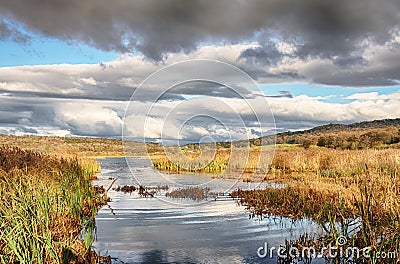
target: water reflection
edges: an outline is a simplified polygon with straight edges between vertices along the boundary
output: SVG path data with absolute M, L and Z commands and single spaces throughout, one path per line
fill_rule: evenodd
M 293 222 L 289 219 L 276 217 L 271 217 L 261 220 L 249 219 L 246 211 L 230 199 L 219 199 L 201 204 L 192 201 L 192 207 L 186 202 L 182 204 L 175 200 L 165 203 L 166 198 L 160 199 L 140 197 L 136 192 L 127 194 L 110 190 L 109 195 L 112 199 L 109 205 L 113 210 L 107 207 L 102 208 L 99 212 L 96 220 L 97 228 L 97 239 L 93 246 L 98 250 L 106 251 L 114 257 L 118 258 L 125 263 L 276 263 L 276 257 L 262 259 L 257 256 L 257 249 L 267 241 L 269 245 L 277 247 L 284 243 L 285 239 L 294 239 L 306 231 L 311 232 L 318 232 L 318 227 L 311 222 L 306 220 Z M 136 185 L 137 183 L 127 167 L 124 159 L 100 159 L 102 166 L 102 172 L 96 184 L 107 186 L 111 182 L 109 178 L 120 177 L 115 185 Z M 164 184 L 149 166 L 149 161 L 140 159 L 132 159 L 137 166 L 136 178 L 145 177 L 148 183 L 155 186 Z M 180 182 L 195 183 L 196 179 L 201 182 L 205 180 L 199 177 L 212 177 L 205 175 L 200 176 L 192 175 L 185 176 L 176 175 L 172 177 L 181 177 Z M 219 191 L 232 183 L 224 180 L 213 181 L 212 191 Z M 249 183 L 241 183 L 241 188 L 255 188 Z M 169 185 L 171 189 L 180 186 Z
M 166 252 L 161 250 L 152 250 L 144 252 L 141 256 L 142 258 L 141 263 L 168 263 L 167 258 Z

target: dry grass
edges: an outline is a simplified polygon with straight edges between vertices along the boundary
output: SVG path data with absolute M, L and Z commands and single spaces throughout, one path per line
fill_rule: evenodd
M 226 171 L 234 171 L 240 173 L 252 174 L 254 172 L 267 171 L 264 175 L 266 179 L 282 180 L 285 178 L 293 179 L 298 173 L 311 173 L 319 176 L 331 178 L 344 177 L 352 177 L 365 174 L 368 171 L 374 173 L 397 173 L 399 169 L 398 165 L 400 161 L 400 149 L 379 149 L 347 150 L 331 149 L 319 147 L 314 147 L 307 149 L 297 146 L 277 146 L 274 154 L 271 150 L 262 150 L 256 147 L 252 148 L 248 151 L 244 149 L 234 152 L 229 149 L 219 148 L 216 153 L 210 152 L 206 152 L 201 155 L 198 153 L 187 153 L 172 155 L 159 155 L 153 158 L 153 167 L 159 170 L 165 170 L 175 172 L 185 171 L 198 172 L 221 174 Z
M 253 173 L 260 170 L 268 171 L 268 166 L 267 165 L 272 158 L 273 154 L 273 149 L 269 147 L 266 151 L 258 147 L 253 148 L 249 150 L 245 148 L 229 149 L 220 147 L 216 151 L 210 150 L 206 150 L 200 153 L 200 151 L 187 150 L 183 149 L 182 152 L 176 153 L 171 152 L 163 155 L 152 156 L 152 161 L 153 167 L 159 170 L 165 170 L 175 172 L 187 171 L 191 172 L 210 173 L 214 174 L 231 173 Z
M 358 257 L 355 263 L 399 263 L 400 259 L 399 253 L 400 239 L 400 194 L 399 190 L 400 182 L 396 175 L 367 173 L 359 177 L 350 186 L 348 182 L 342 184 L 337 180 L 329 183 L 325 180 L 320 181 L 320 179 L 311 180 L 309 174 L 302 179 L 298 177 L 296 181 L 288 181 L 287 186 L 281 189 L 268 188 L 264 190 L 245 191 L 239 190 L 230 195 L 241 197 L 240 204 L 246 205 L 252 216 L 279 215 L 296 219 L 306 217 L 317 221 L 323 229 L 324 233 L 314 238 L 312 243 L 316 243 L 320 249 L 329 245 L 336 246 L 338 236 L 345 236 L 348 242 L 346 246 L 355 246 L 361 249 L 367 247 L 371 248 L 370 258 Z M 384 259 L 376 257 L 383 252 L 396 252 L 396 256 L 391 259 Z M 331 258 L 329 263 L 347 263 L 345 258 Z M 303 241 L 299 240 L 293 242 L 299 249 L 311 241 Z
M 232 194 L 242 197 L 241 203 L 246 205 L 252 215 L 268 215 L 272 214 L 296 218 L 307 217 L 315 220 L 325 229 L 325 236 L 318 238 L 325 243 L 320 245 L 334 244 L 339 236 L 344 235 L 352 245 L 361 248 L 368 247 L 372 248 L 371 258 L 367 259 L 359 258 L 357 263 L 397 263 L 400 261 L 399 251 L 396 258 L 390 260 L 377 258 L 377 254 L 384 252 L 391 252 L 399 250 L 400 240 L 400 180 L 398 176 L 400 171 L 400 153 L 399 149 L 336 150 L 321 148 L 314 148 L 307 150 L 298 148 L 290 149 L 284 148 L 283 151 L 278 151 L 272 165 L 271 173 L 267 174 L 268 179 L 286 183 L 287 187 L 280 189 L 267 189 L 259 191 L 239 191 Z M 335 259 L 332 263 L 339 263 L 340 259 Z
M 268 162 L 272 149 L 265 149 L 267 155 L 258 147 L 251 148 L 249 153 L 244 149 L 233 150 L 220 147 L 215 154 L 212 150 L 206 150 L 201 153 L 199 149 L 183 149 L 183 153 L 175 153 L 168 158 L 157 145 L 147 144 L 147 151 L 153 154 L 153 165 L 156 169 L 176 172 L 183 171 L 202 172 L 218 174 L 225 172 L 224 176 L 237 178 L 238 173 L 250 181 L 260 179 L 287 184 L 285 188 L 279 189 L 268 188 L 264 190 L 250 191 L 238 191 L 231 195 L 240 196 L 252 215 L 279 215 L 294 218 L 309 217 L 319 222 L 326 232 L 324 237 L 319 240 L 325 243 L 333 243 L 339 235 L 345 235 L 352 244 L 360 247 L 371 246 L 373 255 L 379 252 L 398 250 L 400 246 L 400 181 L 398 176 L 400 169 L 400 149 L 383 148 L 379 149 L 348 150 L 334 149 L 312 146 L 306 149 L 299 146 L 278 146 L 272 161 Z M 0 172 L 1 178 L 2 212 L 0 252 L 3 256 L 3 262 L 10 263 L 21 258 L 29 258 L 33 256 L 29 252 L 37 252 L 43 259 L 54 260 L 61 251 L 65 255 L 77 253 L 76 230 L 82 227 L 82 219 L 93 211 L 95 193 L 91 193 L 87 179 L 92 178 L 95 167 L 70 158 L 66 160 L 46 155 L 30 154 L 20 161 L 18 151 L 13 150 L 0 157 L 3 170 Z M 0 136 L 0 142 L 14 142 L 18 146 L 67 156 L 78 154 L 88 156 L 120 156 L 123 152 L 121 141 L 109 141 L 101 139 L 30 137 Z M 40 230 L 48 230 L 52 232 L 42 234 L 39 229 L 27 230 L 32 226 L 36 226 L 43 218 L 52 225 Z M 134 154 L 147 152 L 142 147 L 133 142 L 128 152 Z M 18 240 L 19 234 L 9 233 L 17 230 L 34 234 Z M 60 242 L 65 239 L 63 230 L 73 230 L 68 243 Z M 13 224 L 19 228 L 6 228 L 13 225 L 11 215 L 20 215 L 20 221 Z M 40 242 L 42 251 L 38 248 L 22 251 L 30 242 L 32 246 Z M 390 263 L 373 257 L 364 263 Z M 83 177 L 77 179 L 69 177 L 76 174 L 77 167 Z M 4 156 L 13 157 L 14 162 L 1 161 Z M 60 213 L 66 211 L 71 213 L 63 221 Z M 32 212 L 27 207 L 33 203 L 38 211 Z M 399 253 L 393 263 L 400 262 Z M 70 164 L 63 168 L 56 164 Z M 26 195 L 21 198 L 21 193 L 33 193 Z M 40 240 L 28 240 L 29 236 Z M 48 217 L 44 212 L 53 212 Z M 90 244 L 89 233 L 86 244 Z M 180 195 L 185 195 L 185 190 L 181 191 Z M 7 242 L 8 238 L 17 239 Z
M 249 191 L 237 190 L 230 195 L 241 198 L 240 204 L 246 205 L 252 216 L 278 215 L 297 219 L 304 217 L 315 219 L 325 230 L 325 236 L 318 239 L 322 243 L 335 243 L 337 237 L 344 234 L 352 244 L 361 248 L 368 246 L 372 247 L 372 256 L 363 263 L 390 263 L 386 260 L 376 258 L 377 253 L 398 250 L 400 245 L 400 171 L 400 149 L 375 149 L 349 150 L 331 149 L 313 146 L 306 149 L 299 146 L 278 146 L 268 172 L 263 174 L 263 180 L 284 183 L 286 187 L 279 189 L 271 188 Z M 228 149 L 219 149 L 211 163 L 201 164 L 200 168 L 193 167 L 189 162 L 183 165 L 178 158 L 173 163 L 166 157 L 154 159 L 153 164 L 155 168 L 175 171 L 188 170 L 203 172 L 221 173 L 225 170 L 235 169 L 252 181 L 260 151 L 252 148 L 248 159 L 245 155 L 238 155 L 231 157 Z M 394 263 L 400 262 L 400 255 L 396 254 L 398 258 L 390 260 Z M 235 165 L 230 168 L 228 164 Z M 245 161 L 238 161 L 240 158 Z
M 77 158 L 59 158 L 45 154 L 24 150 L 14 147 L 8 147 L 2 146 L 0 150 L 0 203 L 0 263 L 68 263 L 72 261 L 84 263 L 90 255 L 90 245 L 93 240 L 94 218 L 99 205 L 104 202 L 95 191 L 90 180 L 99 169 L 99 164 L 89 160 L 83 161 Z
M 118 140 L 94 138 L 74 137 L 64 137 L 42 136 L 24 136 L 0 135 L 0 145 L 10 145 L 22 148 L 28 150 L 37 151 L 43 153 L 52 154 L 60 156 L 75 156 L 77 155 L 82 157 L 87 156 L 123 156 L 123 151 L 122 142 Z
M 22 149 L 30 150 L 59 156 L 60 157 L 72 157 L 76 156 L 85 157 L 121 157 L 126 155 L 131 156 L 147 156 L 147 152 L 155 155 L 162 150 L 162 146 L 151 143 L 146 144 L 137 142 L 126 142 L 124 147 L 122 140 L 99 138 L 77 137 L 65 137 L 43 136 L 24 136 L 0 135 L 0 145 L 10 145 L 18 147 Z

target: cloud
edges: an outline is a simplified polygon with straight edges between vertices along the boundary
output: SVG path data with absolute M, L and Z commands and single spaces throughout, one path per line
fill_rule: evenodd
M 167 65 L 178 58 L 211 58 L 234 63 L 248 72 L 253 78 L 263 81 L 300 81 L 332 85 L 355 86 L 370 86 L 395 85 L 400 79 L 400 1 L 388 0 L 383 4 L 377 0 L 333 1 L 295 0 L 249 1 L 233 0 L 209 1 L 196 0 L 188 2 L 183 0 L 168 0 L 164 1 L 150 0 L 129 1 L 121 0 L 110 2 L 106 0 L 73 1 L 55 0 L 50 2 L 17 0 L 0 3 L 0 17 L 5 17 L 0 22 L 0 38 L 12 39 L 22 42 L 38 33 L 45 36 L 58 38 L 70 42 L 84 43 L 105 50 L 113 50 L 123 54 L 139 54 L 152 61 Z M 122 86 L 130 82 L 128 78 L 114 83 L 110 79 L 99 84 L 107 85 L 111 83 Z M 80 89 L 81 85 L 91 85 L 84 76 L 76 81 L 76 89 Z M 100 68 L 107 72 L 112 72 L 112 65 L 101 63 Z M 157 67 L 143 62 L 146 70 Z M 27 29 L 22 32 L 14 24 L 22 25 Z M 93 77 L 92 83 L 99 80 Z M 143 71 L 137 67 L 134 71 Z
M 261 40 L 273 37 L 283 39 L 284 43 L 298 42 L 302 45 L 297 47 L 297 51 L 303 58 L 316 55 L 325 58 L 335 56 L 345 57 L 356 49 L 356 45 L 360 40 L 370 37 L 379 41 L 386 41 L 390 36 L 388 32 L 399 24 L 399 1 L 389 0 L 384 4 L 376 0 L 360 0 L 352 1 L 340 0 L 332 2 L 307 0 L 300 2 L 296 0 L 248 1 L 235 0 L 209 1 L 197 0 L 193 1 L 177 0 L 158 1 L 154 0 L 125 1 L 121 0 L 110 2 L 106 0 L 94 1 L 71 1 L 55 0 L 50 2 L 17 0 L 2 2 L 0 9 L 1 15 L 24 24 L 28 29 L 48 36 L 73 41 L 81 41 L 104 50 L 113 50 L 124 52 L 138 50 L 150 59 L 159 60 L 169 53 L 193 52 L 201 43 L 223 41 L 234 43 L 260 36 Z
M 381 95 L 377 92 L 370 92 L 368 93 L 356 93 L 346 97 L 346 98 L 343 99 L 350 100 L 357 100 L 361 101 L 376 100 L 385 100 L 390 98 L 390 96 L 386 95 Z
M 143 80 L 160 67 L 154 63 L 144 60 L 142 56 L 125 55 L 114 61 L 95 65 L 84 64 L 76 65 L 61 64 L 55 65 L 21 66 L 0 68 L 0 95 L 4 103 L 0 107 L 0 123 L 2 127 L 17 127 L 21 133 L 35 133 L 22 129 L 27 128 L 36 129 L 37 133 L 46 133 L 41 127 L 49 127 L 70 133 L 72 135 L 83 135 L 117 137 L 121 135 L 121 120 L 124 115 L 126 105 Z M 241 86 L 234 84 L 238 77 L 229 72 L 219 70 L 215 65 L 199 63 L 200 67 L 195 69 L 200 72 L 205 71 L 204 79 L 208 78 L 212 81 L 193 81 L 181 84 L 173 87 L 160 97 L 153 114 L 168 112 L 175 104 L 194 97 L 209 96 L 223 98 L 259 97 Z M 133 98 L 136 107 L 135 114 L 143 116 L 147 115 L 146 109 L 154 102 L 154 94 L 166 90 L 168 83 L 174 83 L 176 78 L 184 79 L 188 71 L 183 68 L 174 75 L 165 74 L 161 80 L 150 87 L 142 87 L 139 98 Z M 183 53 L 171 55 L 168 60 L 169 64 L 186 59 L 213 55 L 218 52 L 233 60 L 245 49 L 251 45 L 238 45 L 236 46 L 204 47 L 191 56 Z M 205 110 L 207 114 L 209 100 L 205 100 L 203 105 L 187 107 L 188 113 Z M 222 84 L 213 82 L 216 77 L 233 82 L 233 87 L 227 87 Z M 203 130 L 198 125 L 192 128 L 199 133 L 192 133 L 191 137 L 195 137 Z M 159 135 L 150 128 L 145 135 L 153 137 Z M 160 120 L 155 117 L 154 122 L 154 129 L 158 129 Z M 177 137 L 177 131 L 172 134 Z M 187 132 L 184 137 L 189 137 Z
M 67 99 L 61 99 L 19 96 L 11 95 L 1 95 L 0 99 L 2 103 L 0 106 L 0 130 L 5 133 L 51 135 L 79 135 L 90 136 L 121 137 L 122 119 L 126 102 L 122 102 L 99 100 Z
M 0 92 L 36 97 L 90 99 L 101 100 L 128 100 L 137 87 L 150 75 L 164 66 L 145 60 L 143 56 L 121 55 L 117 60 L 96 64 L 67 64 L 26 66 L 4 67 L 0 68 Z M 228 62 L 235 63 L 238 57 L 243 50 L 254 46 L 254 44 L 236 44 L 238 45 L 205 46 L 190 54 L 179 53 L 170 55 L 164 65 L 170 65 L 174 63 L 191 59 L 203 59 L 207 58 L 214 59 L 218 55 L 222 57 Z M 198 94 L 207 95 L 216 95 L 230 97 L 235 96 L 231 90 L 214 84 L 205 82 L 199 83 L 192 82 L 183 87 L 176 87 L 163 97 L 172 100 L 181 99 L 182 92 L 188 95 Z M 217 69 L 213 72 L 210 68 L 208 79 L 213 80 L 220 74 L 225 74 Z M 172 79 L 189 73 L 183 71 L 169 78 Z M 161 81 L 155 89 L 166 89 Z M 234 81 L 238 77 L 232 76 L 226 76 Z M 243 94 L 247 91 L 236 87 Z M 208 70 L 198 68 L 199 72 Z M 142 96 L 141 100 L 146 100 L 146 96 Z M 151 97 L 151 91 L 149 91 L 149 97 Z M 242 65 L 244 69 L 247 65 Z M 166 76 L 164 81 L 168 81 Z
M 214 141 L 237 140 L 244 139 L 248 137 L 257 137 L 270 131 L 272 127 L 260 127 L 252 115 L 252 109 L 247 109 L 243 100 L 236 98 L 212 99 L 217 101 L 210 102 L 210 98 L 196 98 L 184 103 L 172 102 L 166 102 L 152 106 L 154 107 L 147 120 L 144 114 L 135 115 L 126 123 L 131 124 L 136 128 L 129 135 L 140 138 L 144 136 L 153 139 L 161 138 L 168 140 L 178 139 L 182 142 L 198 142 L 203 136 L 210 136 Z M 266 99 L 274 115 L 278 132 L 292 130 L 308 129 L 315 126 L 330 123 L 350 123 L 371 120 L 390 118 L 398 118 L 400 114 L 400 101 L 399 92 L 390 94 L 368 93 L 356 93 L 347 98 L 352 102 L 334 103 L 322 101 L 326 98 L 312 97 L 304 95 L 289 97 L 273 97 Z M 257 119 L 267 120 L 271 113 L 264 104 L 264 108 L 256 108 Z M 145 104 L 137 107 L 146 108 Z M 147 124 L 143 125 L 146 119 Z M 226 103 L 226 107 L 221 106 Z M 189 121 L 189 117 L 194 118 Z M 217 103 L 218 99 L 222 102 Z M 256 99 L 247 99 L 251 101 Z
M 184 143 L 193 142 L 198 142 L 205 137 L 211 138 L 215 141 L 240 140 L 245 139 L 266 133 L 273 129 L 274 125 L 272 114 L 269 110 L 265 98 L 259 97 L 253 97 L 245 99 L 239 98 L 223 98 L 216 96 L 202 96 L 198 97 L 193 97 L 179 101 L 169 101 L 147 102 L 133 101 L 128 108 L 127 114 L 124 125 L 124 135 L 131 138 L 138 139 L 146 138 L 155 140 L 160 139 L 164 142 L 176 142 L 177 139 Z
M 2 19 L 0 19 L 0 40 L 12 40 L 12 41 L 25 44 L 29 42 L 31 38 L 30 36 L 24 33 L 19 30 L 14 26 L 9 23 L 6 22 Z
M 296 46 L 290 43 L 283 42 L 280 42 L 276 43 L 276 49 L 277 49 L 279 53 L 284 54 L 290 55 L 295 53 L 297 50 Z
M 166 141 L 175 142 L 177 138 L 182 142 L 198 142 L 202 137 L 209 136 L 216 141 L 222 141 L 231 139 L 243 139 L 247 137 L 257 137 L 269 131 L 272 127 L 260 127 L 251 111 L 241 98 L 227 98 L 215 97 L 211 98 L 206 96 L 171 101 L 167 100 L 160 101 L 155 104 L 149 101 L 134 101 L 135 113 L 127 116 L 125 131 L 124 135 L 137 139 L 150 138 L 154 140 L 162 138 Z M 122 123 L 127 101 L 118 101 L 54 98 L 36 98 L 11 95 L 1 95 L 0 116 L 0 129 L 1 133 L 56 135 L 77 135 L 111 137 L 121 137 Z M 356 93 L 347 97 L 348 101 L 341 103 L 332 103 L 324 101 L 317 97 L 310 97 L 305 95 L 288 97 L 275 97 L 267 98 L 268 103 L 273 112 L 278 131 L 283 131 L 309 128 L 317 125 L 329 123 L 349 123 L 361 121 L 388 118 L 396 118 L 400 116 L 399 106 L 400 102 L 399 92 L 384 94 L 374 93 Z M 270 113 L 264 104 L 256 109 L 257 117 L 264 120 L 269 119 Z M 257 100 L 257 96 L 246 100 Z M 151 112 L 146 111 L 151 107 Z
M 54 37 L 70 41 L 80 41 L 104 50 L 115 50 L 123 53 L 138 50 L 151 59 L 159 60 L 168 53 L 187 52 L 195 50 L 199 43 L 208 40 L 221 39 L 236 40 L 253 35 L 254 28 L 249 30 L 249 26 L 245 22 L 248 18 L 235 4 L 252 12 L 255 6 L 238 2 L 234 4 L 227 2 L 215 3 L 208 1 L 193 1 L 189 3 L 185 1 L 165 1 L 161 2 L 152 0 L 130 2 L 119 0 L 112 3 L 106 0 L 85 2 L 77 1 L 70 1 L 66 3 L 61 0 L 57 0 L 50 3 L 44 3 L 40 1 L 26 1 L 20 0 L 15 2 L 1 4 L 0 12 L 4 16 L 24 24 L 27 29 L 47 36 Z M 263 25 L 263 18 L 257 18 L 254 25 L 256 29 Z M 234 22 L 226 17 L 237 17 L 240 21 Z
M 397 85 L 400 79 L 400 31 L 393 31 L 387 40 L 380 43 L 368 39 L 357 44 L 357 50 L 353 51 L 345 57 L 335 56 L 326 58 L 315 56 L 310 56 L 303 58 L 301 56 L 291 55 L 277 57 L 273 63 L 268 64 L 266 71 L 275 76 L 283 76 L 283 73 L 288 73 L 287 77 L 294 79 L 306 81 L 313 83 L 332 85 L 360 87 L 383 86 Z M 256 61 L 261 68 L 263 64 L 267 66 L 263 60 L 262 48 L 258 48 L 262 50 L 253 55 L 258 57 Z M 243 58 L 245 54 L 249 54 L 250 50 L 246 50 L 241 56 Z
M 125 130 L 124 137 L 130 137 L 136 139 L 142 139 L 146 138 L 151 139 L 158 139 L 162 138 L 167 139 L 182 139 L 182 137 L 179 137 L 179 123 L 171 122 L 165 122 L 164 118 L 155 117 L 138 114 L 133 115 L 125 117 Z
M 346 103 L 332 103 L 320 101 L 319 99 L 303 95 L 290 98 L 273 98 L 269 99 L 269 103 L 273 111 L 277 125 L 278 130 L 286 131 L 289 127 L 291 130 L 309 128 L 320 124 L 335 123 L 350 123 L 368 120 L 373 120 L 391 118 L 398 118 L 400 115 L 400 110 L 398 106 L 400 105 L 400 99 L 399 92 L 384 95 L 376 92 L 370 93 L 358 93 L 351 95 L 345 98 L 353 101 Z
M 277 82 L 289 78 L 293 81 L 304 80 L 328 80 L 334 76 L 340 81 L 345 80 L 348 73 L 329 59 L 313 58 L 301 59 L 292 56 L 285 45 L 281 47 L 274 46 L 278 53 L 284 55 L 268 66 L 241 56 L 247 50 L 260 47 L 257 43 L 232 45 L 204 46 L 191 53 L 183 53 L 169 54 L 164 63 L 157 64 L 147 60 L 142 55 L 124 55 L 113 61 L 96 64 L 67 65 L 69 64 L 8 67 L 0 68 L 0 132 L 19 134 L 74 135 L 120 137 L 125 109 L 133 93 L 138 91 L 138 87 L 145 78 L 163 66 L 190 59 L 224 57 L 227 61 L 256 76 L 261 84 Z M 399 93 L 382 94 L 378 91 L 370 93 L 359 92 L 348 96 L 341 104 L 324 101 L 325 97 L 295 96 L 289 91 L 283 90 L 277 94 L 269 94 L 264 97 L 254 89 L 249 91 L 245 89 L 246 85 L 235 85 L 239 78 L 228 71 L 221 71 L 216 67 L 200 63 L 197 72 L 205 72 L 204 78 L 212 80 L 204 82 L 193 81 L 174 86 L 154 104 L 154 95 L 167 89 L 170 85 L 186 76 L 194 76 L 198 73 L 190 69 L 181 68 L 173 74 L 165 74 L 159 81 L 140 88 L 140 97 L 132 98 L 134 107 L 128 114 L 127 118 L 134 125 L 128 127 L 126 135 L 139 139 L 144 136 L 157 140 L 162 136 L 173 143 L 177 138 L 184 142 L 197 142 L 205 136 L 210 136 L 216 141 L 256 137 L 271 131 L 271 125 L 260 126 L 255 115 L 242 98 L 255 104 L 258 117 L 267 121 L 271 114 L 265 100 L 273 111 L 279 131 L 309 128 L 317 125 L 335 122 L 348 123 L 367 120 L 399 117 Z M 393 33 L 391 39 L 380 44 L 366 42 L 359 52 L 365 61 L 377 62 L 364 64 L 352 74 L 361 76 L 368 71 L 372 72 L 395 67 L 396 63 L 395 59 L 384 62 L 386 58 L 394 56 L 400 36 Z M 230 87 L 211 81 L 219 78 L 229 80 Z M 226 127 L 220 126 L 219 119 Z M 143 125 L 147 117 L 147 127 Z M 171 118 L 165 119 L 167 113 Z
M 293 98 L 293 96 L 291 92 L 286 90 L 281 90 L 280 92 L 279 90 L 279 95 L 271 95 L 265 97 L 273 98 L 284 97 Z
M 54 123 L 62 129 L 70 131 L 74 134 L 89 136 L 95 136 L 110 137 L 118 135 L 121 133 L 122 125 L 122 121 L 117 112 L 112 109 L 89 103 L 85 104 L 75 102 L 71 103 L 57 104 L 54 108 Z

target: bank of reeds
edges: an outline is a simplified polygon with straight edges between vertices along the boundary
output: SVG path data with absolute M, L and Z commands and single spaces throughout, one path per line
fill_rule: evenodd
M 196 187 L 190 187 L 180 188 L 172 191 L 165 194 L 167 196 L 165 197 L 170 197 L 176 199 L 180 198 L 183 199 L 190 199 L 196 201 L 206 200 L 209 196 L 210 188 L 208 187 L 203 187 L 205 188 L 194 186 Z
M 167 155 L 155 157 L 152 162 L 155 169 L 176 172 L 184 171 L 220 174 L 226 170 L 242 173 L 252 173 L 261 171 L 265 171 L 265 178 L 279 180 L 287 177 L 291 177 L 297 173 L 310 173 L 325 177 L 333 178 L 344 177 L 352 177 L 365 174 L 366 172 L 373 173 L 393 174 L 399 172 L 400 153 L 400 149 L 374 149 L 352 150 L 330 149 L 322 147 L 313 147 L 306 149 L 299 146 L 277 146 L 275 152 L 267 151 L 263 152 L 259 149 L 253 148 L 249 151 L 243 150 L 243 155 L 239 152 L 232 155 L 229 149 L 219 149 L 213 158 L 198 159 L 195 157 L 180 155 L 169 157 Z M 264 160 L 271 161 L 270 164 L 266 163 L 259 163 L 260 157 Z
M 350 174 L 338 174 L 330 175 L 311 173 L 296 173 L 285 178 L 287 186 L 281 189 L 268 188 L 263 190 L 255 190 L 247 191 L 237 190 L 231 195 L 241 197 L 240 203 L 247 206 L 251 216 L 257 216 L 276 215 L 297 218 L 307 217 L 315 220 L 323 228 L 324 232 L 321 237 L 317 238 L 321 247 L 329 245 L 337 246 L 337 239 L 342 235 L 348 240 L 346 247 L 371 248 L 370 256 L 366 259 L 363 255 L 355 259 L 355 263 L 400 263 L 399 251 L 400 241 L 400 180 L 398 173 L 400 164 L 394 152 L 389 152 L 392 156 L 379 155 L 383 153 L 369 152 L 376 153 L 375 157 L 368 156 L 361 159 L 370 162 L 359 168 L 360 172 L 354 175 Z M 345 263 L 346 258 L 337 257 L 330 263 Z M 381 254 L 392 254 L 390 258 L 380 258 Z M 329 166 L 325 169 L 335 171 L 335 166 Z M 354 161 L 362 158 L 357 156 Z M 332 157 L 333 161 L 340 158 Z M 382 159 L 380 164 L 378 159 Z
M 36 152 L 24 150 L 15 147 L 1 146 L 0 151 L 0 218 L 0 263 L 82 263 L 90 261 L 90 246 L 93 240 L 94 229 L 94 218 L 99 205 L 104 202 L 92 186 L 90 180 L 99 169 L 99 165 L 93 161 L 83 161 L 77 158 L 60 158 Z
M 238 190 L 232 193 L 232 197 L 241 197 L 240 203 L 247 207 L 251 216 L 262 216 L 275 215 L 288 217 L 296 219 L 305 217 L 313 219 L 319 223 L 324 231 L 324 235 L 317 239 L 321 246 L 329 244 L 335 245 L 338 236 L 345 236 L 349 246 L 356 246 L 360 248 L 371 247 L 370 257 L 366 259 L 361 257 L 355 260 L 355 263 L 400 263 L 400 257 L 400 153 L 400 149 L 371 149 L 353 150 L 331 149 L 313 146 L 306 148 L 298 146 L 277 146 L 273 160 L 270 164 L 264 164 L 269 169 L 262 179 L 285 184 L 284 189 L 268 188 L 264 190 L 254 190 L 250 191 Z M 219 173 L 230 169 L 227 165 L 229 160 L 241 174 L 254 172 L 260 152 L 254 147 L 250 152 L 250 156 L 242 155 L 230 156 L 230 152 L 225 149 L 218 149 L 214 159 L 208 164 L 201 164 L 202 168 L 195 171 L 200 172 L 215 172 Z M 179 171 L 190 167 L 190 163 L 180 167 L 180 160 L 176 159 L 172 162 L 166 157 L 159 157 L 153 161 L 154 167 L 161 170 Z M 398 253 L 391 259 L 378 257 L 382 252 L 394 252 Z M 345 263 L 346 259 L 331 259 L 331 263 Z M 245 162 L 238 162 L 237 159 L 245 159 Z M 250 174 L 245 177 L 252 179 Z
M 248 151 L 245 149 L 237 149 L 233 151 L 231 149 L 219 148 L 216 152 L 212 151 L 206 151 L 200 154 L 198 153 L 188 153 L 172 155 L 159 155 L 152 159 L 152 164 L 155 169 L 176 172 L 189 172 L 204 173 L 221 174 L 225 172 L 238 172 L 251 173 L 259 169 L 268 170 L 268 162 L 262 163 L 259 162 L 262 151 L 257 148 Z M 263 158 L 267 157 L 271 159 L 273 154 L 270 150 L 265 152 Z

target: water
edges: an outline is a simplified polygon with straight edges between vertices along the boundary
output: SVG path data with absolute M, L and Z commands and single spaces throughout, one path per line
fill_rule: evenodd
M 96 219 L 97 231 L 96 240 L 93 245 L 96 251 L 106 252 L 117 259 L 114 263 L 276 263 L 276 251 L 272 251 L 274 257 L 259 258 L 256 251 L 267 242 L 269 247 L 278 247 L 284 243 L 285 239 L 295 239 L 305 232 L 318 232 L 317 226 L 310 221 L 304 220 L 294 222 L 288 219 L 275 217 L 261 219 L 250 219 L 247 211 L 229 198 L 210 199 L 206 202 L 167 199 L 163 193 L 156 194 L 156 198 L 141 198 L 137 193 L 127 194 L 110 190 L 109 195 L 113 201 L 99 211 Z M 113 178 L 120 177 L 113 186 L 138 185 L 137 181 L 148 186 L 154 186 L 168 184 L 171 189 L 185 185 L 201 184 L 210 187 L 213 192 L 225 192 L 233 185 L 237 188 L 263 188 L 254 183 L 237 183 L 232 180 L 212 179 L 210 175 L 176 175 L 159 173 L 150 168 L 150 161 L 143 159 L 130 159 L 131 173 L 124 159 L 120 158 L 99 159 L 102 167 L 102 172 L 94 184 L 109 186 Z

